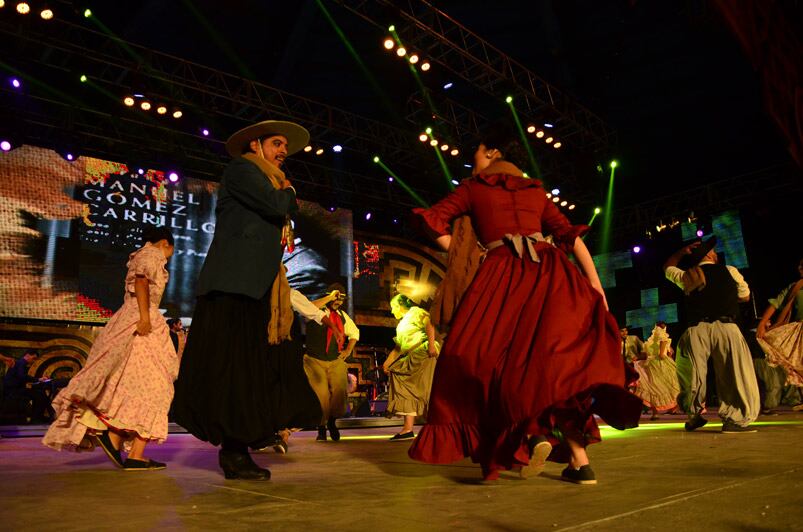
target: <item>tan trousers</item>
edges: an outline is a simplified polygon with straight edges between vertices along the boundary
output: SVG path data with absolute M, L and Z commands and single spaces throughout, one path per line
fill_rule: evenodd
M 719 415 L 721 419 L 731 421 L 740 426 L 747 426 L 757 418 L 760 408 L 759 392 L 751 354 L 745 340 L 736 324 L 716 322 L 712 323 L 702 322 L 687 329 L 678 342 L 676 365 L 681 391 L 679 397 L 680 404 L 689 415 L 699 414 L 702 410 L 706 397 L 706 378 L 709 357 L 713 363 L 717 394 L 720 400 Z
M 339 359 L 332 361 L 325 361 L 304 355 L 304 369 L 310 384 L 320 402 L 323 414 L 321 425 L 325 425 L 329 417 L 338 418 L 345 415 L 346 408 L 348 381 L 346 361 Z

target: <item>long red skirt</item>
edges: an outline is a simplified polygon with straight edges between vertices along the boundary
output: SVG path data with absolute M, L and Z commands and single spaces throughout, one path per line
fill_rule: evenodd
M 563 252 L 542 242 L 535 246 L 541 262 L 516 257 L 506 245 L 490 252 L 463 298 L 436 365 L 428 420 L 409 451 L 411 458 L 432 463 L 447 463 L 468 457 L 481 464 L 485 478 L 496 478 L 499 470 L 529 463 L 526 435 L 545 435 L 554 446 L 549 460 L 567 462 L 571 454 L 562 434 L 580 432 L 585 445 L 601 441 L 595 414 L 617 429 L 637 427 L 641 411 L 641 400 L 625 390 L 625 376 L 617 322 L 606 309 L 602 298 Z

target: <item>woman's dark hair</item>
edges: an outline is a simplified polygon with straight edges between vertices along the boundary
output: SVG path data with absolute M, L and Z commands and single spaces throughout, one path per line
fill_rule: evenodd
M 665 321 L 657 321 L 656 324 L 656 326 L 666 329 L 667 325 Z
M 527 168 L 529 161 L 528 154 L 515 128 L 510 124 L 506 122 L 497 122 L 486 129 L 481 136 L 480 141 L 487 149 L 496 149 L 501 152 L 503 160 L 510 162 L 520 168 Z
M 391 299 L 391 303 L 396 302 L 400 306 L 409 309 L 411 309 L 417 306 L 410 298 L 402 294 L 397 294 Z
M 143 241 L 154 244 L 162 240 L 166 240 L 172 247 L 174 244 L 174 238 L 170 231 L 164 226 L 158 226 L 148 225 L 143 231 Z

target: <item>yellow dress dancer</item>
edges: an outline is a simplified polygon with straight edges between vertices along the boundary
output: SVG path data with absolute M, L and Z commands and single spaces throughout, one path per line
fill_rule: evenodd
M 646 360 L 640 360 L 635 362 L 634 366 L 639 375 L 634 393 L 642 399 L 645 405 L 649 406 L 653 413 L 651 419 L 655 420 L 659 411 L 668 411 L 674 409 L 677 405 L 677 397 L 680 391 L 675 362 L 670 356 L 671 339 L 666 330 L 666 323 L 658 322 L 644 346 L 648 356 Z

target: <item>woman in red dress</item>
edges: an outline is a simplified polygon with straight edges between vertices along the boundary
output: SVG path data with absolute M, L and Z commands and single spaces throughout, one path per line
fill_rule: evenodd
M 601 440 L 594 414 L 620 430 L 636 426 L 641 412 L 640 400 L 625 390 L 618 324 L 608 310 L 604 293 L 590 254 L 580 237 L 588 231 L 588 226 L 573 226 L 546 195 L 540 180 L 524 178 L 518 166 L 523 150 L 511 128 L 502 128 L 487 135 L 474 154 L 474 175 L 431 209 L 414 211 L 441 245 L 449 249 L 449 222 L 468 213 L 479 241 L 488 251 L 456 309 L 434 376 L 428 421 L 409 451 L 411 458 L 432 463 L 446 463 L 469 457 L 481 464 L 485 480 L 497 479 L 499 471 L 520 466 L 531 475 L 530 459 L 543 461 L 552 444 L 549 460 L 567 463 L 562 479 L 581 484 L 597 483 L 584 448 Z M 572 251 L 585 277 L 567 257 Z M 543 233 L 552 235 L 554 246 L 544 240 Z

